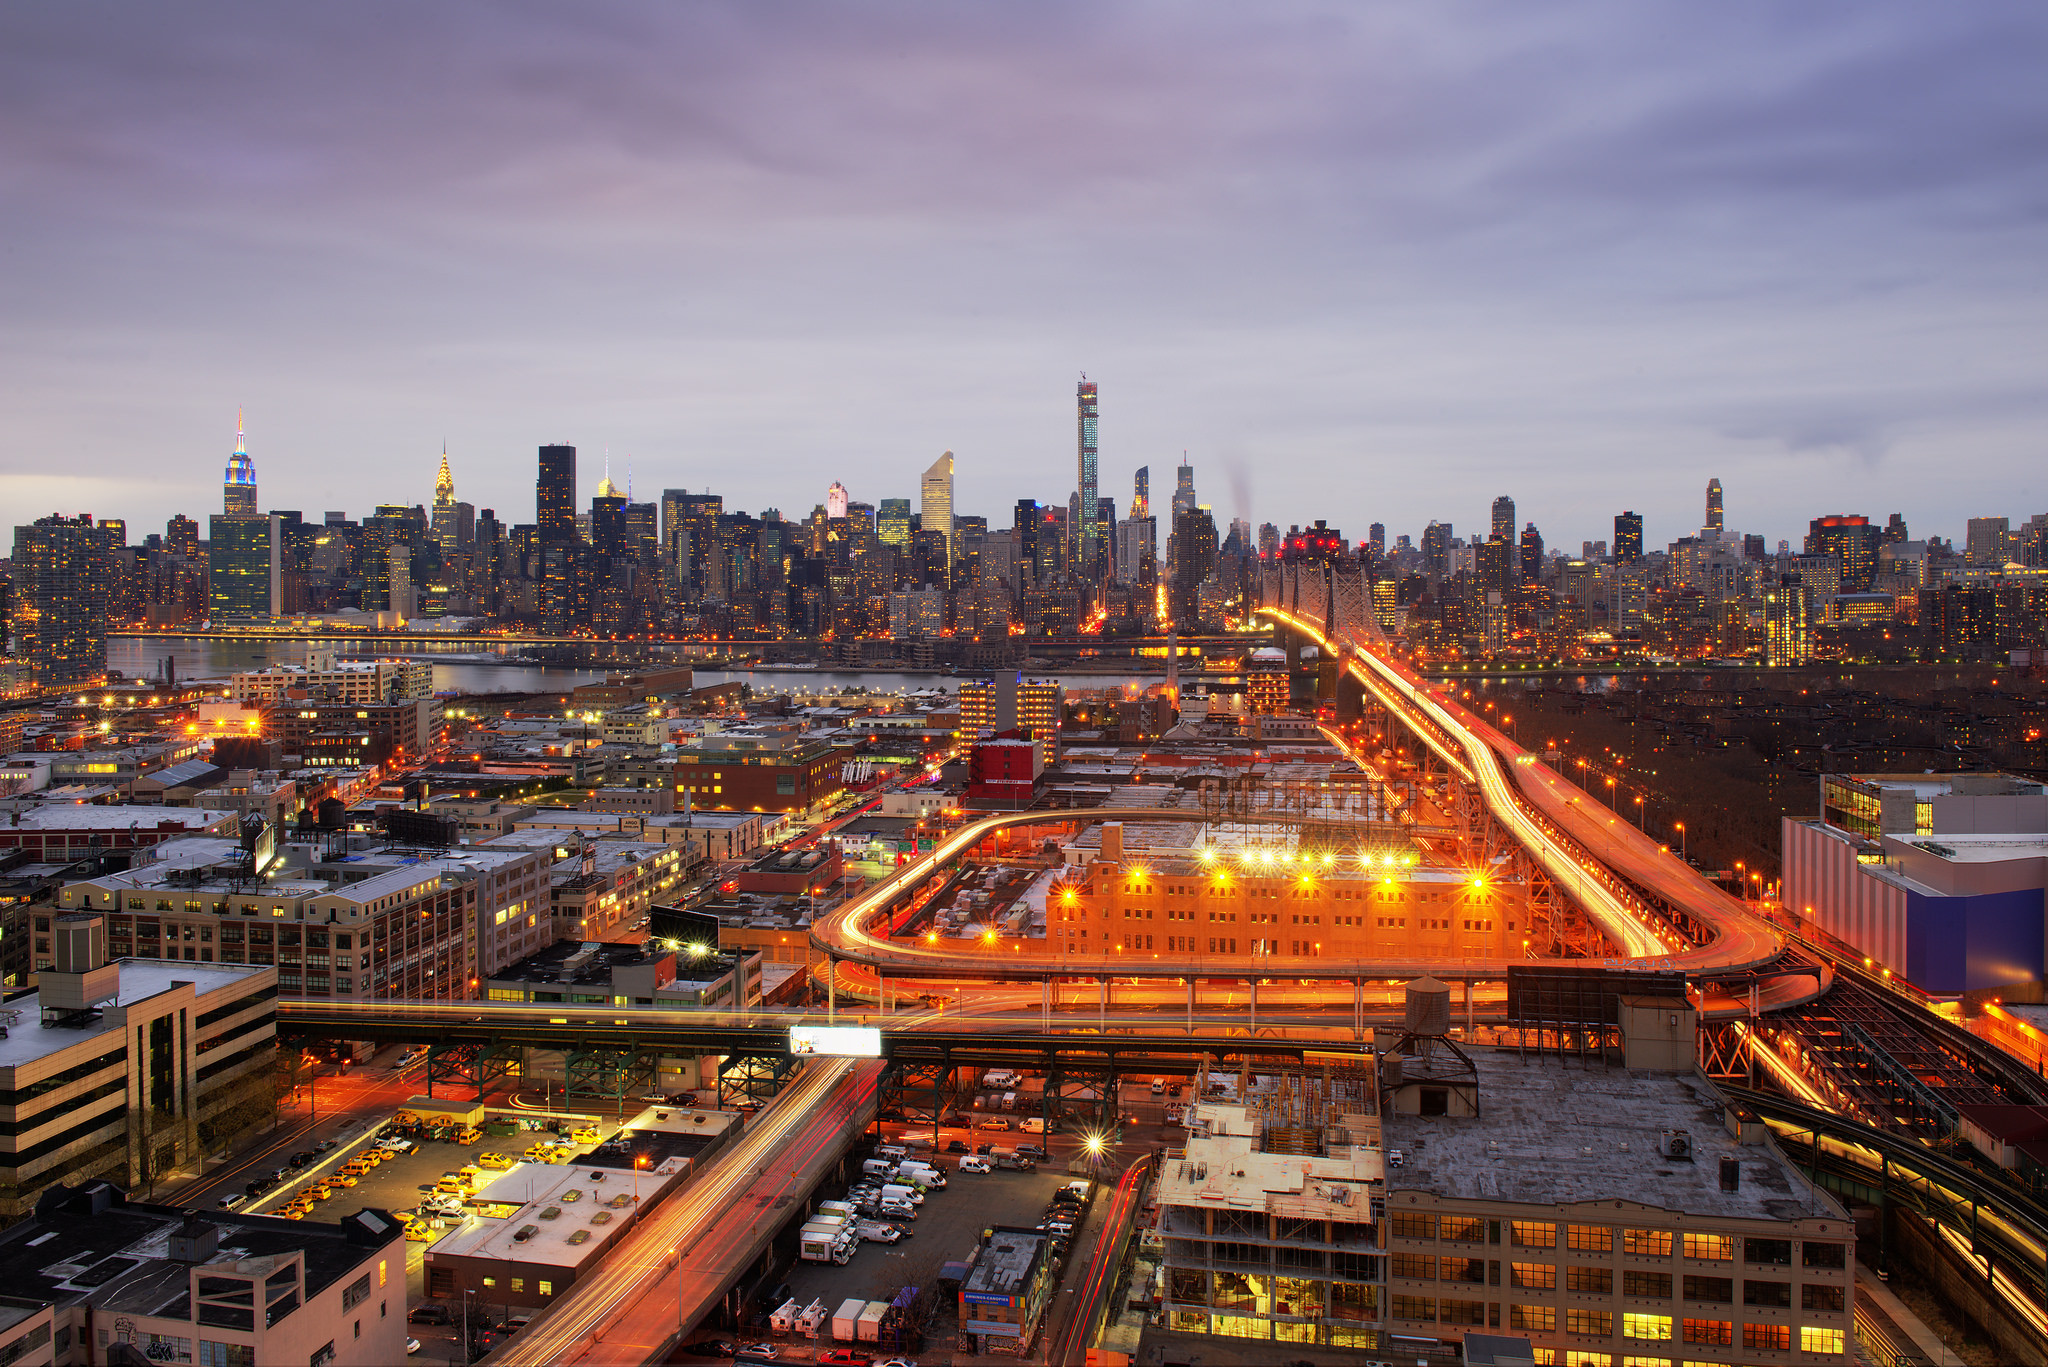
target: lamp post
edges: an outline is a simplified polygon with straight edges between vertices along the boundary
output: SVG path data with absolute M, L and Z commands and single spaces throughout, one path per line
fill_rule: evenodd
M 1686 853 L 1686 828 L 1684 822 L 1677 822 L 1675 826 L 1681 838 L 1681 860 L 1689 863 L 1689 859 Z

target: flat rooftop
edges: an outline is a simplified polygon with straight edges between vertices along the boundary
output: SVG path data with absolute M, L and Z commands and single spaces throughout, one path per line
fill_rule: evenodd
M 65 1305 L 85 1302 L 104 1312 L 189 1319 L 189 1264 L 168 1260 L 169 1241 L 183 1224 L 183 1211 L 126 1201 L 113 1189 L 110 1206 L 96 1214 L 78 1207 L 77 1198 L 48 1218 L 26 1220 L 0 1233 L 0 1269 L 13 1293 Z M 208 1263 L 231 1265 L 304 1254 L 307 1301 L 373 1257 L 381 1246 L 369 1231 L 379 1223 L 396 1238 L 398 1224 L 382 1212 L 364 1211 L 369 1219 L 351 1240 L 349 1225 L 210 1211 L 201 1221 L 218 1229 L 218 1248 Z
M 1473 1118 L 1386 1115 L 1384 1144 L 1405 1151 L 1406 1165 L 1388 1169 L 1388 1190 L 1430 1191 L 1444 1197 L 1541 1205 L 1618 1198 L 1709 1217 L 1789 1220 L 1816 1215 L 1845 1218 L 1840 1206 L 1766 1145 L 1739 1145 L 1723 1127 L 1720 1104 L 1701 1082 L 1685 1075 L 1565 1065 L 1552 1058 L 1520 1060 L 1510 1051 L 1472 1050 L 1478 1071 L 1480 1116 Z M 1686 1131 L 1695 1157 L 1691 1163 L 1662 1158 L 1658 1146 L 1663 1131 Z M 1741 1182 L 1736 1192 L 1722 1191 L 1717 1170 L 1723 1155 L 1741 1160 Z
M 1031 1270 L 1045 1246 L 1045 1236 L 1035 1231 L 999 1226 L 992 1230 L 968 1279 L 962 1285 L 961 1292 L 1016 1297 L 1025 1291 Z
M 117 1005 L 124 1007 L 139 1003 L 170 989 L 175 982 L 191 982 L 200 997 L 273 970 L 269 966 L 126 958 L 112 962 L 120 970 Z M 75 1046 L 84 1040 L 121 1030 L 118 1020 L 90 1016 L 82 1026 L 40 1026 L 40 992 L 31 992 L 8 1000 L 4 1009 L 21 1015 L 0 1040 L 0 1068 L 18 1069 Z
M 1997 834 L 1955 834 L 1886 836 L 1887 840 L 1910 846 L 1952 863 L 1984 864 L 2048 856 L 2048 834 L 2001 833 Z
M 42 803 L 24 807 L 9 818 L 9 829 L 24 831 L 117 830 L 136 829 L 153 831 L 167 827 L 202 831 L 236 817 L 236 813 L 188 807 L 59 803 Z
M 502 1217 L 479 1215 L 474 1225 L 446 1234 L 432 1246 L 429 1258 L 464 1257 L 575 1268 L 605 1249 L 609 1239 L 687 1171 L 688 1161 L 679 1157 L 637 1175 L 633 1173 L 578 1164 L 517 1163 L 476 1193 L 477 1208 L 500 1207 L 510 1212 Z

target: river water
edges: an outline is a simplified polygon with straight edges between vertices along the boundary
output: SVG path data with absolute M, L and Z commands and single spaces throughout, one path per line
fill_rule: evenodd
M 272 664 L 303 664 L 307 656 L 307 643 L 287 640 L 212 641 L 169 636 L 148 638 L 118 637 L 107 641 L 107 666 L 131 678 L 155 676 L 164 657 L 174 658 L 179 679 L 223 678 L 236 671 L 260 669 Z M 433 662 L 435 690 L 468 694 L 561 692 L 630 668 L 588 669 L 529 664 L 491 663 L 465 652 L 457 661 L 443 661 L 435 651 L 400 652 Z M 756 693 L 804 695 L 860 688 L 872 692 L 902 693 L 933 689 L 957 692 L 957 678 L 938 674 L 823 670 L 723 670 L 698 668 L 695 672 L 695 685 L 703 688 L 739 679 L 750 683 Z M 1054 674 L 1031 670 L 1031 677 L 1057 677 L 1069 691 L 1119 688 L 1142 690 L 1161 681 L 1160 675 Z

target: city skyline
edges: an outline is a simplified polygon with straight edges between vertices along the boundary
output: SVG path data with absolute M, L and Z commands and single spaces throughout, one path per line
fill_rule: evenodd
M 610 27 L 458 8 L 385 24 L 220 9 L 221 23 L 143 17 L 115 29 L 84 13 L 14 12 L 2 44 L 15 167 L 6 390 L 18 445 L 3 470 L 16 519 L 70 509 L 125 516 L 138 527 L 199 512 L 186 490 L 219 466 L 220 416 L 245 402 L 255 451 L 283 507 L 348 507 L 355 490 L 417 500 L 419 458 L 448 440 L 476 506 L 516 507 L 528 450 L 551 436 L 634 454 L 647 486 L 720 487 L 731 506 L 757 508 L 845 478 L 861 497 L 907 492 L 913 474 L 942 449 L 959 453 L 959 508 L 1002 509 L 1019 497 L 1059 498 L 1072 437 L 1061 391 L 1078 368 L 1105 385 L 1100 457 L 1118 477 L 1186 449 L 1220 518 L 1288 521 L 1289 509 L 1326 507 L 1344 525 L 1478 516 L 1445 504 L 1448 488 L 1507 489 L 1555 542 L 1593 536 L 1613 500 L 1681 528 L 1697 516 L 1698 482 L 1717 473 L 1733 492 L 1730 523 L 1791 538 L 1811 510 L 1850 502 L 1958 531 L 1975 514 L 2027 515 L 2045 406 L 2025 339 L 2040 335 L 2039 176 L 2029 151 L 2048 118 L 2037 86 L 2042 19 L 2029 13 L 1687 14 L 1648 19 L 1602 5 L 1519 16 L 1512 25 L 1454 10 L 1103 12 L 1080 71 L 1038 18 L 909 8 L 784 26 L 767 16 L 615 8 Z M 815 89 L 806 101 L 767 96 L 769 70 L 805 72 Z M 863 494 L 856 471 L 885 469 L 898 488 Z
M 608 465 L 596 472 L 588 497 L 581 490 L 577 470 L 578 442 L 542 444 L 538 449 L 549 494 L 547 509 L 539 507 L 531 465 L 531 446 L 517 458 L 526 466 L 523 481 L 499 469 L 491 486 L 506 491 L 506 500 L 493 504 L 474 497 L 462 500 L 469 507 L 497 512 L 499 522 L 509 526 L 528 520 L 521 514 L 532 513 L 534 525 L 565 525 L 580 509 L 612 487 Z M 815 508 L 825 509 L 829 516 L 842 516 L 848 503 L 879 509 L 885 502 L 905 503 L 943 466 L 957 488 L 957 456 L 948 448 L 928 467 L 903 479 L 904 493 L 891 493 L 893 475 L 869 473 L 877 488 L 855 491 L 836 478 L 814 499 L 801 491 L 765 489 L 759 510 L 776 509 L 787 521 L 800 522 Z M 1410 530 L 1381 516 L 1370 519 L 1374 526 L 1391 526 L 1387 541 L 1406 535 L 1419 546 L 1422 532 L 1438 523 L 1449 527 L 1459 541 L 1473 544 L 1501 531 L 1502 508 L 1511 524 L 1516 516 L 1516 495 L 1510 491 L 1489 498 L 1479 491 L 1441 496 L 1452 516 L 1430 515 Z M 410 482 L 401 487 L 351 490 L 353 501 L 321 507 L 302 498 L 294 509 L 316 522 L 328 510 L 346 513 L 352 521 L 369 517 L 379 503 L 421 508 L 431 514 L 445 499 L 442 483 L 448 475 L 450 452 L 446 441 L 428 457 L 436 466 L 425 497 L 412 498 Z M 1565 515 L 1572 520 L 1560 529 L 1545 526 L 1532 515 L 1525 518 L 1527 525 L 1541 527 L 1551 548 L 1568 556 L 1580 542 L 1611 544 L 1615 516 L 1641 517 L 1640 509 L 1588 504 Z M 1883 509 L 1853 494 L 1846 497 L 1860 515 L 1877 519 L 1902 512 L 1918 538 L 1934 537 L 1961 546 L 1967 539 L 1969 524 L 2003 516 L 2017 526 L 2029 516 L 2018 507 L 1980 509 L 1966 514 L 1953 530 L 1929 525 L 1917 505 Z M 1705 490 L 1704 517 L 1694 522 L 1677 521 L 1665 529 L 1646 523 L 1641 530 L 1643 550 L 1652 550 L 1704 531 L 1722 531 L 1724 482 L 1715 474 L 1694 483 L 1694 509 L 1699 510 L 1702 486 Z M 224 484 L 230 501 L 256 488 L 255 455 L 246 449 L 246 410 L 237 410 L 235 436 Z M 1786 508 L 1784 533 L 1753 528 L 1738 516 L 1727 521 L 1728 534 L 1762 536 L 1773 549 L 1781 539 L 1795 544 L 1815 517 L 1824 515 L 1813 509 Z M 153 532 L 155 524 L 120 507 L 106 509 L 53 509 L 41 515 L 91 515 L 97 521 L 119 522 L 132 531 L 132 545 Z M 1229 512 L 1210 494 L 1199 503 L 1224 526 L 1236 521 L 1290 525 L 1299 518 L 1300 510 L 1265 516 Z M 731 480 L 710 479 L 695 491 L 721 499 L 729 511 L 755 511 L 751 505 L 724 492 Z M 178 509 L 163 520 L 167 523 L 196 509 L 202 518 L 210 513 L 201 497 L 174 500 Z M 265 513 L 293 502 L 288 498 L 262 498 L 262 506 L 232 507 L 235 513 Z M 1341 525 L 1365 525 L 1368 513 L 1340 520 Z M 1141 484 L 1149 468 L 1142 463 L 1129 471 Z M 960 516 L 957 492 L 949 494 L 950 515 Z M 666 483 L 657 467 L 649 479 L 649 488 Z M 996 507 L 992 527 L 1015 499 Z M 691 493 L 690 485 L 667 485 L 671 493 Z M 471 475 L 463 487 L 466 494 L 480 479 Z M 1088 381 L 1082 386 L 1092 400 L 1096 386 Z M 1609 494 L 1608 502 L 1627 501 L 1625 485 L 1621 499 Z M 1200 467 L 1181 456 L 1181 468 Z M 1091 411 L 1083 419 L 1085 430 L 1093 425 Z M 1510 542 L 1520 534 L 1509 525 Z M 1463 510 L 1468 501 L 1474 510 L 1468 517 Z M 658 496 L 643 501 L 658 504 Z M 1057 483 L 1057 470 L 1048 475 Z

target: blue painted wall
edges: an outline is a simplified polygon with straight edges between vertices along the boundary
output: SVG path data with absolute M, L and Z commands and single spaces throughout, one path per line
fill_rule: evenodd
M 1925 990 L 1943 994 L 2013 985 L 2042 978 L 2048 951 L 2048 935 L 2044 935 L 2044 890 L 2029 889 L 1966 897 L 1938 897 L 1907 891 L 1907 978 Z

